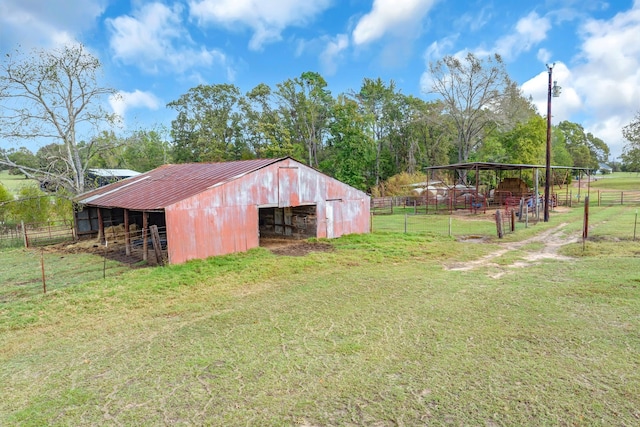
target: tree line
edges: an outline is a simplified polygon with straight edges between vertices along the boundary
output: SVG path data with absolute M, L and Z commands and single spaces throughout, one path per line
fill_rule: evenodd
M 262 83 L 246 92 L 229 83 L 198 85 L 166 105 L 177 114 L 168 128 L 137 130 L 125 136 L 116 133 L 117 116 L 103 109 L 105 96 L 116 96 L 115 90 L 100 86 L 98 79 L 101 63 L 81 46 L 69 46 L 59 50 L 5 56 L 0 67 L 0 136 L 4 141 L 47 140 L 51 142 L 34 153 L 25 148 L 1 149 L 0 166 L 43 182 L 50 182 L 72 194 L 84 192 L 92 185 L 86 181 L 88 168 L 128 168 L 143 172 L 166 163 L 211 162 L 289 156 L 357 188 L 370 192 L 395 174 L 420 172 L 428 166 L 470 161 L 544 164 L 546 141 L 546 121 L 510 78 L 499 54 L 480 58 L 470 53 L 464 58 L 447 56 L 430 64 L 431 92 L 428 100 L 402 93 L 393 81 L 364 77 L 358 89 L 334 95 L 322 74 L 310 71 L 272 86 Z M 553 127 L 552 150 L 553 165 L 598 168 L 598 164 L 609 160 L 609 149 L 606 143 L 583 129 L 580 124 L 565 121 Z M 92 130 L 94 137 L 78 141 L 78 132 Z

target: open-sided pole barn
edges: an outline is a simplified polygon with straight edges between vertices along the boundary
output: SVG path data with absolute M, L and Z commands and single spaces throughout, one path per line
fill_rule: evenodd
M 495 191 L 499 193 L 499 183 L 503 180 L 502 175 L 503 172 L 514 171 L 522 175 L 523 171 L 530 170 L 535 171 L 534 186 L 533 191 L 529 190 L 517 189 L 514 194 L 495 194 L 495 201 L 498 204 L 504 204 L 505 200 L 512 197 L 519 199 L 522 197 L 533 197 L 536 206 L 539 200 L 538 177 L 537 171 L 546 169 L 544 165 L 524 164 L 515 164 L 484 162 L 469 162 L 427 167 L 425 170 L 429 179 L 434 173 L 448 171 L 454 174 L 452 180 L 454 183 L 458 181 L 458 176 L 466 176 L 469 172 L 473 172 L 475 176 L 475 191 L 476 197 L 481 195 L 480 187 L 481 177 L 481 172 L 488 172 L 495 175 L 495 180 L 498 184 Z M 578 172 L 580 179 L 583 173 L 587 175 L 588 182 L 587 191 L 590 191 L 590 176 L 591 170 L 587 168 L 563 166 L 551 166 L 551 170 L 555 170 L 563 171 L 567 174 L 574 172 Z M 484 193 L 483 197 L 485 201 L 489 195 Z M 475 203 L 473 209 L 477 209 Z
M 333 238 L 352 233 L 367 233 L 370 229 L 370 197 L 363 192 L 319 172 L 289 157 L 277 159 L 261 159 L 220 163 L 204 163 L 165 165 L 148 172 L 81 195 L 76 200 L 82 208 L 76 214 L 77 235 L 103 235 L 105 225 L 124 225 L 125 235 L 129 237 L 132 224 L 143 231 L 143 241 L 147 244 L 147 230 L 154 225 L 164 231 L 168 261 L 174 264 L 189 260 L 243 251 L 259 246 L 261 238 L 274 237 L 285 239 Z M 131 243 L 127 237 L 125 245 L 129 254 Z

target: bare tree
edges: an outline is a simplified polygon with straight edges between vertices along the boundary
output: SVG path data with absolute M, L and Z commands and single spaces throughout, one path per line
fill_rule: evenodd
M 85 173 L 89 162 L 98 147 L 92 142 L 81 143 L 78 138 L 79 132 L 97 134 L 99 129 L 105 125 L 114 125 L 118 116 L 108 113 L 103 107 L 103 98 L 116 93 L 113 89 L 101 87 L 97 79 L 101 66 L 99 60 L 86 51 L 82 45 L 70 45 L 60 49 L 49 51 L 33 51 L 31 55 L 22 56 L 18 51 L 15 57 L 8 53 L 0 65 L 0 138 L 18 141 L 33 140 L 40 144 L 51 143 L 59 145 L 60 150 L 56 150 L 49 163 L 45 162 L 38 167 L 16 164 L 6 155 L 0 158 L 0 164 L 16 168 L 29 177 L 58 184 L 75 194 L 85 191 Z
M 452 118 L 458 133 L 457 139 L 458 161 L 462 162 L 468 160 L 471 154 L 481 142 L 483 131 L 495 124 L 502 95 L 510 82 L 501 57 L 497 55 L 480 59 L 469 52 L 463 60 L 453 56 L 447 56 L 429 65 L 432 82 L 431 92 L 440 95 L 445 106 L 445 112 Z

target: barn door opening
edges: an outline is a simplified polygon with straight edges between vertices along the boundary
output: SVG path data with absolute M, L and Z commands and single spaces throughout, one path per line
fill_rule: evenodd
M 260 245 L 263 246 L 274 240 L 300 240 L 315 237 L 317 237 L 317 222 L 316 205 L 304 205 L 306 206 L 286 207 L 271 207 L 259 208 L 259 225 Z

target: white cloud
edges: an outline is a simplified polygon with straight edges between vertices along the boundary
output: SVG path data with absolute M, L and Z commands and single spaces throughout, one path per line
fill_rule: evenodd
M 539 49 L 536 57 L 542 63 L 546 64 L 550 62 L 552 57 L 552 56 L 551 52 L 544 48 L 540 48 L 542 49 Z
M 563 89 L 560 98 L 552 98 L 552 116 L 554 124 L 565 119 L 582 124 L 586 131 L 601 139 L 610 146 L 613 160 L 621 154 L 625 142 L 622 136 L 621 129 L 632 120 L 636 112 L 640 110 L 640 44 L 636 41 L 640 30 L 640 2 L 636 1 L 633 9 L 618 14 L 609 20 L 590 20 L 581 26 L 582 43 L 579 48 L 580 52 L 570 70 L 562 63 L 557 64 L 553 71 L 553 77 Z M 548 80 L 548 74 L 543 72 L 522 85 L 523 93 L 532 95 L 534 102 L 542 115 L 546 114 Z M 547 59 L 550 55 L 545 51 L 540 51 L 537 57 Z
M 520 19 L 517 23 L 514 32 L 499 39 L 492 51 L 501 55 L 504 59 L 509 60 L 517 57 L 520 53 L 528 51 L 546 38 L 548 32 L 551 28 L 551 24 L 548 18 L 539 16 L 536 12 L 532 12 L 525 17 Z
M 419 37 L 421 22 L 433 6 L 437 0 L 406 0 L 402 1 L 394 0 L 374 0 L 373 6 L 371 12 L 365 15 L 360 19 L 355 28 L 352 35 L 353 39 L 355 45 L 364 45 L 375 41 L 390 33 L 397 36 L 415 38 Z
M 136 90 L 132 92 L 121 91 L 116 94 L 109 97 L 109 103 L 115 114 L 116 114 L 123 120 L 127 111 L 127 110 L 137 108 L 144 108 L 152 110 L 156 110 L 161 107 L 162 103 L 153 93 L 140 91 L 141 90 Z
M 491 19 L 493 14 L 490 12 L 488 7 L 483 7 L 479 12 L 475 11 L 472 13 L 466 13 L 461 16 L 456 22 L 456 27 L 458 28 L 462 27 L 467 28 L 473 32 L 477 31 L 484 27 L 489 23 Z
M 349 37 L 345 34 L 340 34 L 328 41 L 324 50 L 320 56 L 320 61 L 323 67 L 324 72 L 328 75 L 335 75 L 337 68 L 337 61 L 341 58 L 342 54 L 349 46 Z
M 116 58 L 127 64 L 134 64 L 145 71 L 153 73 L 164 71 L 181 73 L 193 67 L 211 66 L 216 64 L 228 67 L 226 56 L 221 51 L 214 49 L 209 50 L 204 47 L 196 48 L 188 32 L 183 25 L 181 16 L 183 9 L 181 5 L 177 4 L 170 8 L 160 3 L 149 3 L 134 11 L 132 16 L 127 15 L 105 20 L 112 33 L 110 44 Z
M 586 129 L 602 139 L 609 145 L 616 156 L 621 153 L 624 142 L 620 129 L 632 120 L 636 112 L 640 110 L 640 45 L 637 38 L 640 33 L 640 1 L 636 1 L 632 10 L 618 14 L 608 21 L 596 20 L 588 21 L 583 27 L 583 42 L 579 58 L 580 62 L 573 71 L 575 86 L 585 99 L 585 109 L 589 114 L 589 118 L 583 123 Z
M 233 28 L 239 25 L 253 30 L 253 35 L 249 43 L 250 50 L 260 50 L 264 44 L 281 40 L 281 34 L 288 26 L 303 26 L 310 22 L 317 15 L 327 9 L 331 4 L 333 0 L 315 0 L 309 1 L 287 0 L 189 0 L 190 15 L 197 20 L 200 25 L 212 23 L 221 25 L 228 28 Z
M 98 17 L 104 12 L 106 0 L 88 0 L 80 2 L 76 0 L 50 0 L 46 2 L 34 0 L 1 0 L 0 5 L 0 49 L 8 49 L 16 48 L 18 44 L 23 48 L 43 47 L 48 48 L 72 43 L 80 36 L 82 32 L 90 29 L 96 25 Z
M 557 63 L 553 65 L 552 74 L 552 86 L 554 80 L 561 89 L 561 93 L 559 97 L 552 97 L 552 123 L 555 125 L 562 121 L 568 120 L 571 121 L 572 116 L 581 112 L 584 108 L 584 103 L 574 85 L 572 84 L 574 80 L 572 73 L 564 63 Z M 536 107 L 540 115 L 546 117 L 547 113 L 547 108 L 549 81 L 549 76 L 548 71 L 543 71 L 523 84 L 521 88 L 525 96 L 531 96 Z

